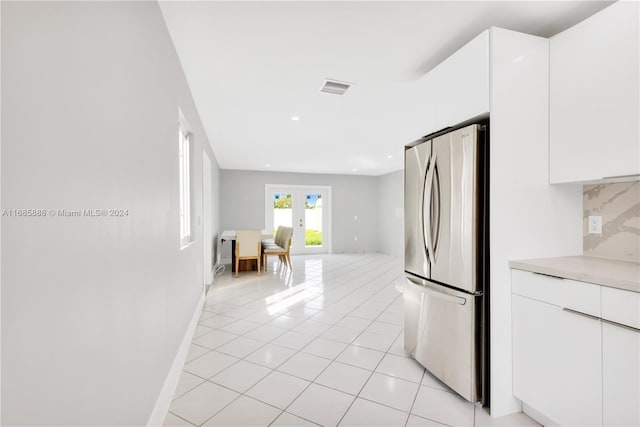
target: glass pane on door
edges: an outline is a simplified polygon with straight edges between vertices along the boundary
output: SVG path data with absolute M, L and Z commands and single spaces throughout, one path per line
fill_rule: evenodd
M 305 246 L 308 247 L 322 247 L 322 221 L 323 223 L 322 194 L 308 193 L 305 196 Z
M 292 194 L 277 192 L 273 194 L 273 201 L 274 235 L 277 233 L 278 227 L 283 226 L 292 227 L 293 223 L 292 200 Z

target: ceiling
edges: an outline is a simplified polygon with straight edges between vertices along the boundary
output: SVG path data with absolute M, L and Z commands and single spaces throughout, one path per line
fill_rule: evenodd
M 482 31 L 493 25 L 549 38 L 607 6 L 610 2 L 586 1 L 496 1 L 399 2 L 395 1 L 353 2 L 265 1 L 251 2 L 161 1 L 160 5 L 209 140 L 221 169 L 263 170 L 320 173 L 379 175 L 402 169 L 402 146 L 424 134 L 415 93 L 416 81 L 429 70 Z M 344 96 L 318 92 L 326 77 L 354 83 Z

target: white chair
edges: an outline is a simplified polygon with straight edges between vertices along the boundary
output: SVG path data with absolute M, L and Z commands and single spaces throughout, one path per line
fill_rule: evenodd
M 257 260 L 257 265 L 258 275 L 261 275 L 261 230 L 237 230 L 235 249 L 235 265 L 236 277 L 238 276 L 239 268 L 239 260 Z

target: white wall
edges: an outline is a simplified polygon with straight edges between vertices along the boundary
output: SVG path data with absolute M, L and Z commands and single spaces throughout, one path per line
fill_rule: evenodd
M 509 260 L 582 254 L 581 219 L 582 197 L 581 186 L 562 185 L 554 186 L 548 184 L 549 74 L 549 40 L 498 28 L 491 28 L 491 70 L 490 187 L 490 242 L 491 377 L 491 415 L 500 416 L 520 410 L 520 403 L 512 395 L 511 290 Z
M 401 259 L 404 257 L 404 170 L 394 172 L 384 175 L 378 177 L 378 182 L 379 194 L 378 199 L 379 233 L 378 248 L 379 252 L 385 253 Z
M 1 368 L 2 362 L 2 344 L 1 333 L 0 336 L 0 385 L 2 384 Z M 1 261 L 0 263 L 0 320 L 2 313 L 1 309 L 2 305 L 1 294 L 2 285 L 1 276 L 2 278 Z M 1 14 L 2 8 L 0 4 L 0 47 L 2 44 L 2 36 L 1 38 L 2 30 L 2 12 Z M 2 405 L 2 387 L 0 386 L 0 423 L 1 425 L 2 415 L 1 411 Z M 2 107 L 1 84 L 0 85 L 0 111 L 2 111 Z M 0 168 L 0 201 L 1 199 L 1 185 L 2 187 L 1 178 L 1 165 Z M 1 54 L 0 57 L 0 82 L 2 74 L 1 72 L 2 68 Z M 2 121 L 0 116 L 0 135 L 2 136 L 2 130 L 1 125 Z M 0 261 L 2 257 L 1 247 L 0 243 Z M 0 223 L 0 236 L 2 235 L 1 228 L 1 220 Z M 1 155 L 0 157 L 0 166 L 1 164 Z M 0 145 L 0 153 L 1 151 L 1 143 Z M 0 137 L 0 141 L 2 140 L 1 136 Z M 1 326 L 1 319 L 0 324 Z
M 370 176 L 332 175 L 229 170 L 221 170 L 220 198 L 221 212 L 221 229 L 264 228 L 265 224 L 264 211 L 265 184 L 315 185 L 332 187 L 332 245 L 333 253 L 376 252 L 378 248 L 378 214 L 377 210 L 378 186 L 378 178 Z M 230 258 L 229 245 L 225 245 L 223 257 Z M 358 216 L 358 221 L 354 220 L 354 216 Z M 359 239 L 354 242 L 354 236 Z
M 120 218 L 58 217 L 2 217 L 2 425 L 32 424 L 51 425 L 145 425 L 202 293 L 202 225 L 195 216 L 201 215 L 202 149 L 211 152 L 159 8 L 156 2 L 2 2 L 2 209 L 128 209 L 130 215 Z M 177 126 L 179 106 L 193 129 L 193 202 L 195 243 L 184 250 L 179 250 Z M 218 200 L 214 194 L 214 233 L 218 233 Z M 213 189 L 218 188 L 218 167 L 213 155 Z

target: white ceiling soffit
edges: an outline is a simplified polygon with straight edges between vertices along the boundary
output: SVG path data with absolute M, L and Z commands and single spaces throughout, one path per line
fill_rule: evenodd
M 403 146 L 425 133 L 414 89 L 415 83 L 423 74 L 485 29 L 495 26 L 547 37 L 562 31 L 603 8 L 611 2 L 584 1 L 410 2 L 387 1 L 369 2 L 315 2 L 301 1 L 273 2 L 161 1 L 160 6 L 184 70 L 202 121 L 219 164 L 222 169 L 272 170 L 296 172 L 379 175 L 401 169 L 403 165 Z M 353 83 L 343 96 L 322 93 L 319 89 L 327 78 Z

